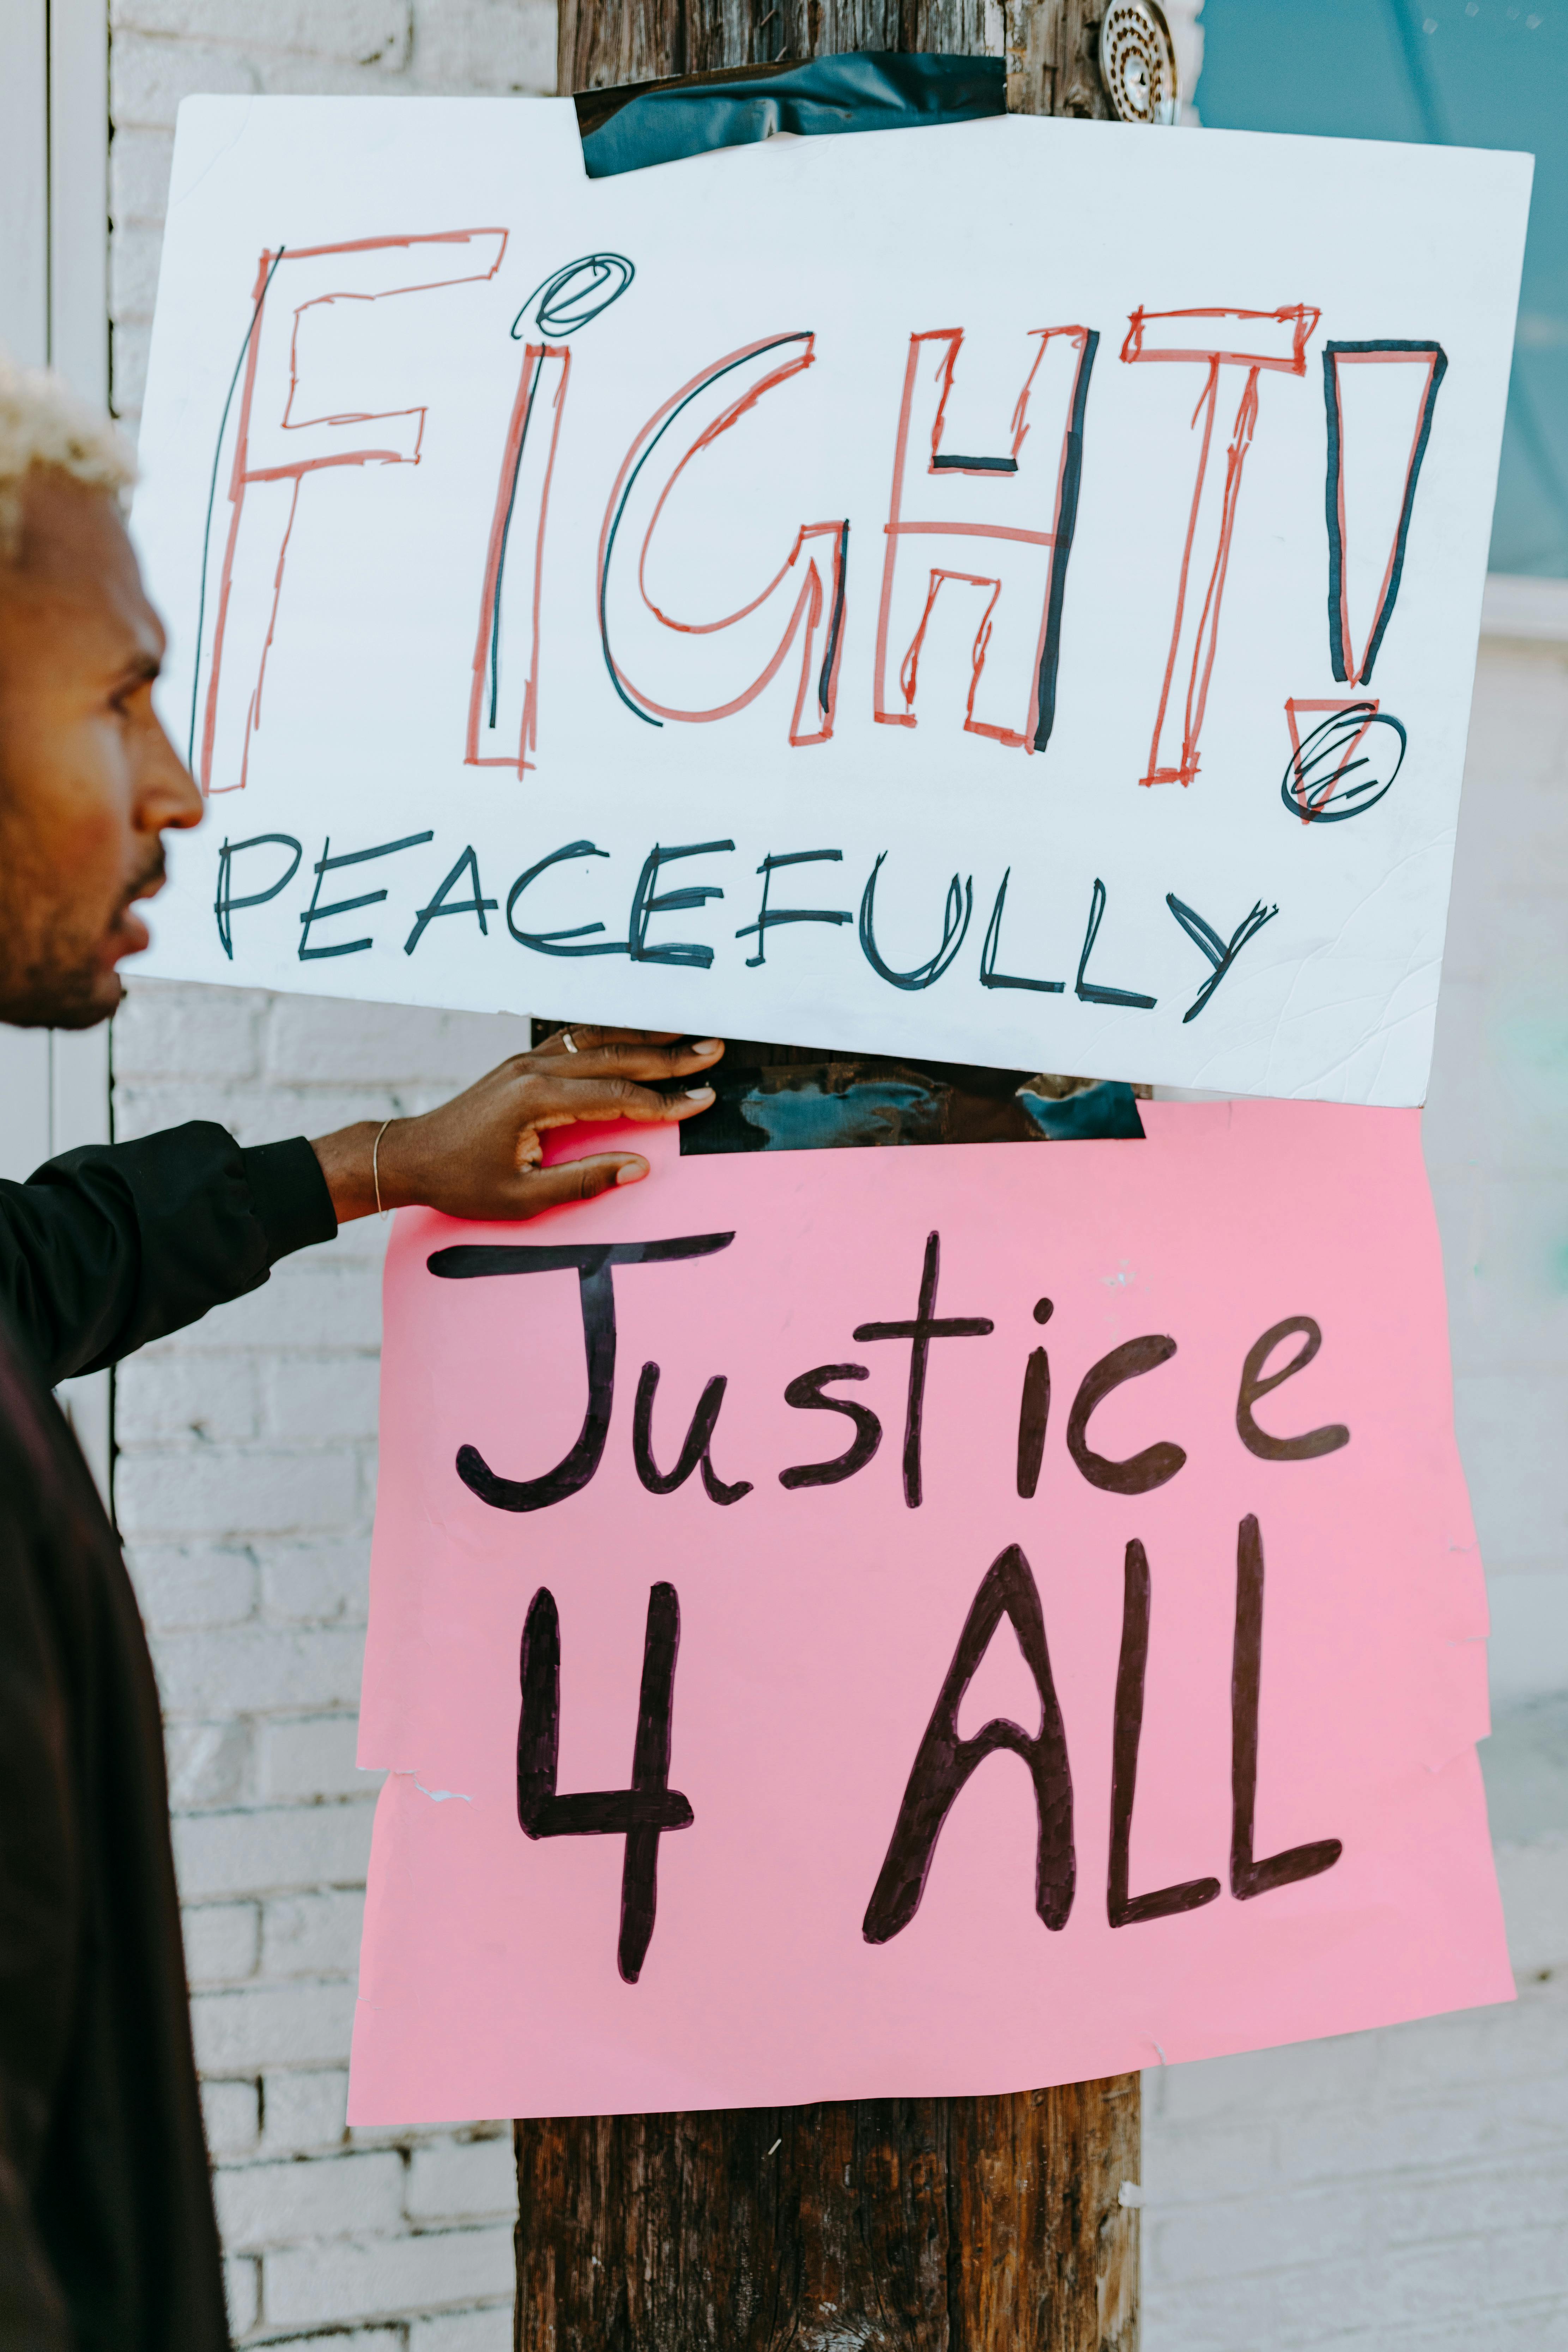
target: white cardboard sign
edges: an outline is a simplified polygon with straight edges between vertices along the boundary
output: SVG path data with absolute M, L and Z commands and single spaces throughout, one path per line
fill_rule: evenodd
M 205 828 L 179 847 L 149 970 L 165 975 L 487 1010 L 506 1009 L 1249 1092 L 1407 1105 L 1424 1095 L 1529 184 L 1528 158 L 1452 150 L 1008 120 L 930 131 L 772 142 L 593 184 L 565 100 L 197 100 L 182 108 L 144 422 L 135 530 L 173 640 L 163 710 L 213 802 Z

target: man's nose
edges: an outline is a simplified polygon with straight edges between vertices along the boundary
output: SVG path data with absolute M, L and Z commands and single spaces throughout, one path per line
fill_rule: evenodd
M 199 824 L 205 812 L 202 794 L 160 721 L 153 719 L 143 782 L 142 823 L 144 830 L 187 829 Z

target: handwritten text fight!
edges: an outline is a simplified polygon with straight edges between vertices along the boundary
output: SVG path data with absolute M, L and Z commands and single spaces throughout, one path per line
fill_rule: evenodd
M 213 809 L 175 858 L 146 968 L 162 976 L 486 1012 L 564 1007 L 584 1020 L 1260 1095 L 1412 1106 L 1425 1097 L 1531 170 L 1522 156 L 1232 134 L 1161 142 L 1110 126 L 1011 117 L 874 138 L 774 141 L 591 181 L 572 101 L 200 100 L 182 112 L 143 414 L 134 535 L 171 640 L 159 710 Z
M 1044 753 L 1056 726 L 1063 628 L 1100 330 L 1072 323 L 1025 331 L 1003 446 L 954 451 L 948 420 L 967 337 L 960 328 L 910 333 L 891 446 L 890 488 L 861 591 L 863 525 L 847 514 L 798 521 L 787 544 L 758 550 L 758 577 L 736 609 L 699 620 L 683 614 L 660 583 L 683 512 L 718 444 L 822 359 L 815 331 L 772 334 L 713 358 L 642 422 L 607 486 L 595 571 L 599 692 L 624 714 L 631 761 L 644 729 L 708 726 L 746 710 L 793 664 L 786 746 L 803 753 L 834 740 L 842 687 L 885 729 L 950 725 L 1010 753 Z M 264 251 L 239 365 L 234 436 L 226 407 L 213 473 L 230 446 L 226 527 L 207 508 L 188 751 L 205 792 L 226 793 L 249 784 L 302 493 L 321 470 L 420 465 L 428 413 L 333 406 L 332 330 L 387 297 L 488 285 L 503 265 L 507 230 L 471 230 Z M 1414 502 L 1447 358 L 1433 339 L 1384 338 L 1322 344 L 1329 667 L 1341 696 L 1287 702 L 1289 752 L 1277 798 L 1298 824 L 1340 824 L 1378 805 L 1406 755 L 1405 726 L 1364 691 L 1399 596 Z M 633 262 L 606 251 L 567 263 L 531 294 L 511 327 L 524 349 L 500 459 L 479 602 L 460 757 L 470 769 L 539 769 L 552 577 L 550 524 L 577 335 L 633 286 Z M 1199 371 L 1184 541 L 1173 551 L 1173 615 L 1151 691 L 1152 730 L 1142 783 L 1191 785 L 1198 775 L 1236 522 L 1266 373 L 1305 377 L 1321 310 L 1301 303 L 1268 312 L 1215 308 L 1131 313 L 1119 359 Z M 710 968 L 713 945 L 650 932 L 650 920 L 726 896 L 713 880 L 659 890 L 661 866 L 734 853 L 732 839 L 652 845 L 632 892 L 623 937 L 603 919 L 550 929 L 524 900 L 553 866 L 611 854 L 583 837 L 504 877 L 505 932 L 533 954 Z M 857 878 L 858 907 L 774 902 L 779 869 L 843 862 L 839 847 L 787 847 L 763 856 L 755 916 L 732 931 L 757 971 L 779 926 L 850 926 L 877 980 L 902 992 L 930 989 L 961 955 L 975 916 L 974 877 L 953 874 L 927 957 L 900 965 L 879 946 L 876 897 L 886 849 Z M 1346 558 L 1345 401 L 1370 364 L 1412 424 L 1376 596 L 1352 617 Z M 1108 889 L 1097 876 L 1059 977 L 1004 968 L 1001 944 L 1011 865 L 982 882 L 981 985 L 1148 1013 L 1159 996 L 1089 975 Z M 388 840 L 321 846 L 296 940 L 300 963 L 363 954 L 378 943 L 372 932 L 331 921 L 387 899 L 388 884 L 322 901 L 326 877 L 430 845 L 427 829 Z M 236 916 L 279 899 L 306 857 L 300 835 L 274 830 L 221 842 L 214 909 L 223 956 L 234 960 Z M 1279 911 L 1261 898 L 1218 921 L 1167 890 L 1163 905 L 1196 953 L 1183 1023 L 1200 1016 L 1240 951 Z M 488 895 L 472 840 L 448 845 L 409 909 L 399 944 L 411 958 L 437 918 L 464 916 L 487 940 L 502 899 Z M 928 687 L 941 636 L 973 624 L 961 710 Z M 869 676 L 843 677 L 850 614 L 864 592 L 875 605 Z M 288 321 L 287 400 L 278 419 L 257 391 L 264 343 L 278 372 Z M 571 730 L 553 754 L 561 782 L 570 782 Z

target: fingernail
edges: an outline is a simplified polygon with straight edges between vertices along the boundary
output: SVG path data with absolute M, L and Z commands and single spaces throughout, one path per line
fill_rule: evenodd
M 721 1051 L 721 1040 L 711 1038 L 696 1041 L 691 1048 L 692 1052 L 698 1055 L 708 1056 Z
M 685 1098 L 690 1100 L 706 1101 L 713 1099 L 714 1089 L 708 1086 L 701 1086 L 685 1090 Z
M 640 1161 L 626 1161 L 617 1171 L 615 1181 L 617 1187 L 641 1181 L 648 1172 L 647 1163 Z

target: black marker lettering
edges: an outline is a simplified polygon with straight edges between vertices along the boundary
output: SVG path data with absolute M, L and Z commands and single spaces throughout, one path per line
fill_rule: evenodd
M 942 941 L 935 952 L 923 962 L 903 972 L 888 966 L 877 948 L 874 929 L 874 905 L 878 878 L 888 852 L 879 854 L 862 896 L 858 925 L 859 942 L 866 958 L 881 978 L 902 991 L 921 991 L 932 985 L 952 963 L 965 938 L 973 912 L 973 877 L 962 883 L 956 873 L 950 881 L 945 902 Z
M 587 254 L 556 270 L 528 297 L 512 321 L 510 339 L 522 340 L 526 320 L 531 310 L 539 332 L 545 337 L 564 337 L 592 322 L 629 288 L 637 273 L 630 260 L 612 251 Z
M 995 970 L 1004 909 L 1010 877 L 1010 866 L 1005 873 L 996 896 L 982 950 L 980 977 L 982 985 L 988 988 L 1022 990 L 1038 992 L 1064 992 L 1065 983 L 1058 981 L 1045 981 L 1000 973 Z
M 940 1234 L 933 1231 L 927 1239 L 917 1314 L 911 1320 L 865 1324 L 857 1328 L 852 1335 L 858 1343 L 908 1338 L 911 1343 L 903 1460 L 903 1478 L 906 1505 L 911 1508 L 919 1506 L 922 1496 L 921 1440 L 924 1394 L 931 1341 L 935 1339 L 990 1335 L 994 1327 L 991 1319 L 983 1318 L 935 1318 L 935 1307 L 940 1265 Z
M 846 1453 L 826 1461 L 786 1468 L 779 1474 L 780 1484 L 788 1489 L 833 1485 L 854 1475 L 873 1458 L 881 1442 L 882 1429 L 879 1417 L 868 1408 L 853 1400 L 836 1398 L 823 1393 L 828 1383 L 868 1379 L 868 1367 L 852 1363 L 821 1366 L 803 1373 L 789 1382 L 784 1392 L 785 1402 L 795 1409 L 828 1411 L 843 1414 L 851 1421 L 857 1433 Z
M 641 1243 L 584 1245 L 458 1245 L 433 1253 L 427 1261 L 429 1272 L 443 1279 L 464 1279 L 572 1270 L 577 1273 L 588 1381 L 588 1402 L 582 1429 L 571 1450 L 552 1470 L 534 1479 L 510 1480 L 493 1472 L 474 1445 L 461 1445 L 455 1461 L 459 1477 L 480 1500 L 498 1509 L 524 1512 L 549 1507 L 581 1490 L 594 1477 L 602 1458 L 613 1406 L 616 1343 L 613 1271 L 616 1266 L 661 1263 L 707 1256 L 727 1247 L 735 1239 L 732 1232 Z
M 747 968 L 758 968 L 765 963 L 766 934 L 770 929 L 782 925 L 807 922 L 844 925 L 855 919 L 849 910 L 804 909 L 770 910 L 769 898 L 773 873 L 783 868 L 811 862 L 842 862 L 843 852 L 837 848 L 766 856 L 756 870 L 764 879 L 758 920 L 736 930 L 736 939 L 757 936 L 757 953 L 746 959 Z
M 1048 1354 L 1045 1348 L 1036 1348 L 1027 1358 L 1020 1405 L 1016 1467 L 1016 1491 L 1021 1498 L 1031 1499 L 1037 1491 L 1041 1467 L 1050 1405 L 1050 1378 Z
M 1020 1405 L 1016 1469 L 1016 1491 L 1022 1499 L 1033 1498 L 1038 1484 L 1048 1421 L 1051 1390 L 1048 1353 L 1044 1348 L 1036 1348 L 1027 1358 Z
M 673 484 L 685 466 L 772 390 L 814 364 L 815 332 L 798 330 L 753 344 L 709 368 L 674 396 L 638 434 L 622 464 L 605 514 L 598 563 L 598 611 L 601 650 L 614 690 L 628 712 L 656 729 L 667 719 L 695 722 L 721 716 L 721 710 L 681 709 L 658 704 L 630 679 L 612 651 L 608 616 L 611 572 L 616 542 L 646 465 L 683 412 L 734 371 L 795 345 L 795 356 L 774 366 L 747 391 L 736 389 L 728 408 L 704 428 L 694 419 L 695 435 L 682 457 L 679 439 L 669 445 L 661 462 L 674 469 L 644 484 L 639 499 L 647 520 L 628 528 L 641 530 L 641 553 L 629 558 L 641 582 L 651 535 Z M 783 570 L 761 596 L 726 617 L 705 625 L 704 635 L 727 629 L 765 602 L 811 540 L 831 541 L 833 582 L 826 648 L 815 685 L 820 725 L 816 732 L 802 732 L 801 721 L 811 685 L 814 651 L 825 600 L 817 562 L 807 561 L 797 601 L 773 658 L 727 709 L 738 709 L 759 694 L 782 663 L 804 616 L 801 677 L 789 732 L 792 745 L 812 744 L 831 739 L 843 637 L 849 522 L 841 520 L 803 525 Z M 668 629 L 682 627 L 652 604 L 643 584 L 642 602 L 657 622 Z
M 1222 1888 L 1216 1877 L 1194 1879 L 1136 1896 L 1129 1894 L 1130 1853 L 1143 1707 L 1151 1617 L 1151 1575 L 1143 1544 L 1135 1539 L 1128 1543 L 1125 1553 L 1123 1623 L 1115 1699 L 1110 1841 L 1107 1898 L 1108 1918 L 1113 1929 L 1203 1907 L 1219 1896 Z
M 1067 1442 L 1071 1457 L 1086 1479 L 1102 1490 L 1128 1496 L 1151 1492 L 1174 1477 L 1187 1459 L 1183 1447 L 1167 1441 L 1157 1442 L 1131 1457 L 1117 1462 L 1092 1452 L 1087 1442 L 1088 1423 L 1097 1407 L 1117 1387 L 1158 1367 L 1176 1353 L 1176 1341 L 1169 1336 L 1145 1335 L 1121 1344 L 1092 1366 L 1080 1383 L 1068 1420 Z
M 1323 1873 L 1341 1859 L 1343 1843 L 1334 1838 L 1292 1848 L 1258 1861 L 1253 1858 L 1258 1766 L 1264 1591 L 1264 1561 L 1258 1519 L 1250 1514 L 1238 1527 L 1236 1613 L 1232 1690 L 1233 1755 L 1232 1759 L 1233 1821 L 1229 1885 L 1234 1897 L 1244 1900 Z
M 331 856 L 329 838 L 324 839 L 322 856 L 314 866 L 316 879 L 309 908 L 299 916 L 302 928 L 297 954 L 300 961 L 332 958 L 369 950 L 373 944 L 372 937 L 321 947 L 308 945 L 311 927 L 317 922 L 384 900 L 388 894 L 384 887 L 322 907 L 319 905 L 320 889 L 324 874 L 432 842 L 434 832 L 429 831 L 359 851 Z
M 1350 1442 L 1350 1430 L 1342 1424 L 1328 1424 L 1293 1437 L 1276 1438 L 1259 1427 L 1251 1410 L 1258 1400 L 1305 1369 L 1319 1353 L 1322 1331 L 1312 1318 L 1300 1316 L 1286 1318 L 1266 1331 L 1249 1351 L 1244 1364 L 1237 1406 L 1237 1428 L 1244 1444 L 1259 1459 L 1279 1462 L 1314 1459 L 1340 1449 Z M 1263 1367 L 1282 1339 L 1299 1332 L 1305 1344 L 1283 1368 L 1264 1378 Z
M 1205 1008 L 1240 950 L 1279 911 L 1277 905 L 1265 908 L 1260 901 L 1256 903 L 1226 941 L 1194 909 L 1168 892 L 1165 899 L 1172 915 L 1214 968 L 1183 1018 L 1184 1024 L 1194 1019 Z
M 1027 1359 L 1020 1407 L 1016 1473 L 1016 1490 L 1023 1499 L 1032 1498 L 1037 1487 L 1048 1421 L 1051 1391 L 1048 1355 L 1044 1348 L 1036 1348 Z M 1043 1327 L 1055 1309 L 1049 1297 L 1040 1297 L 1033 1309 L 1034 1320 Z
M 586 946 L 572 946 L 560 943 L 603 933 L 605 926 L 598 921 L 542 934 L 522 931 L 515 925 L 514 911 L 519 899 L 537 878 L 555 864 L 580 858 L 609 856 L 587 840 L 568 844 L 525 870 L 512 885 L 505 908 L 508 929 L 518 943 L 535 951 L 557 957 L 592 956 L 628 952 L 628 941 L 606 941 Z
M 1331 660 L 1336 681 L 1356 684 L 1368 682 L 1398 596 L 1416 488 L 1431 430 L 1437 393 L 1447 366 L 1447 355 L 1436 341 L 1387 338 L 1359 341 L 1329 341 L 1323 347 L 1322 360 L 1327 429 L 1325 508 L 1329 541 L 1329 585 L 1328 606 Z M 1365 649 L 1358 663 L 1350 629 L 1344 564 L 1344 475 L 1340 366 L 1366 360 L 1425 364 L 1426 377 L 1417 429 L 1407 463 L 1399 518 L 1378 605 Z
M 721 840 L 667 848 L 656 845 L 644 862 L 633 898 L 628 925 L 627 951 L 632 960 L 709 969 L 714 960 L 712 947 L 690 942 L 647 945 L 648 922 L 655 914 L 680 912 L 701 907 L 709 898 L 724 897 L 721 886 L 699 885 L 650 896 L 661 864 L 701 855 L 734 851 L 733 841 Z
M 1098 877 L 1093 883 L 1090 910 L 1075 982 L 1075 992 L 1081 1001 L 1099 1004 L 1140 1009 L 1152 1009 L 1158 1001 L 1154 997 L 1118 988 L 1086 982 L 1085 974 L 1104 916 L 1107 901 L 1106 886 Z
M 640 1482 L 650 1492 L 663 1496 L 677 1490 L 700 1465 L 702 1485 L 710 1501 L 730 1506 L 753 1490 L 750 1480 L 728 1484 L 718 1477 L 710 1462 L 710 1444 L 728 1384 L 725 1376 L 711 1377 L 703 1389 L 673 1470 L 660 1473 L 652 1452 L 652 1412 L 660 1378 L 660 1366 L 649 1360 L 642 1369 L 635 1404 L 633 1441 L 634 1461 Z
M 1374 807 L 1392 787 L 1402 768 L 1407 749 L 1407 730 L 1393 713 L 1380 709 L 1377 700 L 1354 700 L 1331 712 L 1296 741 L 1299 715 L 1315 706 L 1287 701 L 1287 716 L 1293 740 L 1292 752 L 1281 782 L 1281 803 L 1304 824 L 1335 824 L 1353 818 Z M 1396 740 L 1393 766 L 1385 778 L 1376 768 L 1371 754 L 1363 750 L 1373 726 L 1387 729 Z
M 531 1840 L 574 1835 L 622 1834 L 625 1840 L 616 1966 L 624 1982 L 637 1983 L 647 1954 L 656 1918 L 658 1847 L 662 1832 L 691 1826 L 694 1815 L 687 1797 L 668 1789 L 674 1676 L 679 1640 L 679 1603 L 674 1586 L 661 1581 L 650 1588 L 630 1788 L 626 1790 L 560 1795 L 556 1791 L 560 1720 L 560 1629 L 555 1600 L 546 1588 L 535 1593 L 525 1622 L 521 1654 L 521 1702 L 517 1745 L 517 1807 L 520 1827 Z
M 481 935 L 488 936 L 487 911 L 497 909 L 498 900 L 483 898 L 475 849 L 470 845 L 464 850 L 430 900 L 419 912 L 405 946 L 405 954 L 412 955 L 429 923 L 437 917 L 475 914 Z M 468 899 L 451 901 L 448 897 L 466 867 L 471 879 L 472 894 Z
M 264 904 L 278 897 L 293 878 L 302 859 L 302 844 L 297 839 L 283 834 L 265 834 L 231 845 L 226 837 L 220 847 L 217 882 L 214 908 L 220 941 L 226 958 L 232 961 L 232 912 Z M 281 877 L 262 890 L 236 898 L 231 894 L 232 861 L 242 853 L 269 844 L 292 850 L 292 859 Z
M 1085 330 L 1076 374 L 1068 429 L 1063 446 L 1055 534 L 1047 604 L 1047 621 L 1038 677 L 1037 703 L 1038 717 L 1034 740 L 1035 751 L 1045 751 L 1054 728 L 1061 629 L 1068 564 L 1074 541 L 1083 460 L 1087 399 L 1100 339 L 1098 330 Z
M 1036 1911 L 1047 1929 L 1064 1927 L 1072 1907 L 1076 1874 L 1071 1777 L 1063 1726 L 1053 1682 L 1038 1593 L 1025 1555 L 1016 1545 L 1000 1555 L 979 1587 L 910 1773 L 887 1854 L 862 1925 L 868 1943 L 884 1944 L 907 1927 L 920 1906 L 939 1835 L 958 1795 L 985 1757 L 1005 1748 L 1022 1758 L 1030 1771 L 1037 1804 Z M 965 1693 L 1004 1615 L 1009 1619 L 1041 1698 L 1041 1729 L 1032 1736 L 1006 1718 L 993 1718 L 972 1739 L 960 1739 L 956 1719 Z

